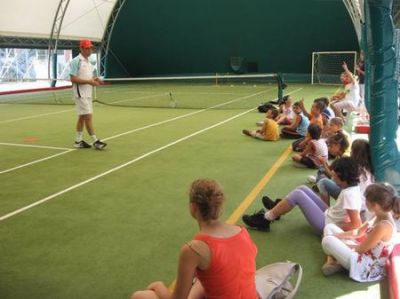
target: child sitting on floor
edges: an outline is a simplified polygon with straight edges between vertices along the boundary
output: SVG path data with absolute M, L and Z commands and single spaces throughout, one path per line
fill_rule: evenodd
M 351 150 L 351 155 L 350 155 L 357 164 L 358 169 L 360 174 L 359 179 L 359 185 L 362 195 L 365 191 L 370 184 L 374 182 L 374 175 L 370 153 L 369 141 L 362 139 L 357 139 L 352 143 Z M 328 206 L 330 202 L 330 197 L 337 198 L 341 190 L 341 188 L 331 179 L 332 175 L 331 173 L 324 173 L 325 177 L 320 176 L 320 177 L 317 183 L 318 190 L 321 198 Z M 368 214 L 366 210 L 365 199 L 366 198 L 362 197 L 362 215 L 363 220 L 369 219 L 371 215 Z
M 320 97 L 315 100 L 323 102 L 325 104 L 325 108 L 322 113 L 322 116 L 324 120 L 324 127 L 329 120 L 329 119 L 335 116 L 334 112 L 330 106 L 330 100 L 326 97 Z
M 337 132 L 343 129 L 344 123 L 342 119 L 337 117 L 332 117 L 327 124 L 323 129 L 322 133 L 321 134 L 321 138 L 327 139 L 331 136 L 335 134 Z
M 312 102 L 320 102 L 324 104 L 324 108 L 321 113 L 322 118 L 323 126 L 325 126 L 329 120 L 329 119 L 335 115 L 333 111 L 329 106 L 329 99 L 325 97 L 319 97 L 321 98 L 317 98 Z M 300 102 L 301 107 L 304 114 L 306 116 L 311 119 L 312 115 L 306 109 L 304 104 L 304 100 L 303 98 Z
M 283 138 L 296 139 L 304 137 L 306 135 L 308 126 L 309 124 L 309 119 L 303 114 L 300 106 L 300 102 L 295 102 L 293 105 L 293 111 L 295 114 L 295 116 L 291 125 L 290 126 L 286 126 L 281 129 L 281 134 L 279 135 Z
M 331 107 L 336 115 L 334 116 L 341 117 L 343 120 L 344 118 L 342 110 L 345 109 L 349 111 L 354 111 L 358 107 L 360 100 L 360 94 L 358 80 L 349 70 L 345 61 L 342 66 L 344 70 L 340 78 L 342 83 L 344 87 L 344 91 L 334 95 L 331 99 Z
M 296 154 L 291 158 L 296 162 L 306 166 L 310 168 L 318 168 L 323 167 L 324 163 L 328 157 L 328 148 L 325 140 L 321 139 L 320 137 L 322 129 L 319 125 L 315 124 L 310 124 L 308 128 L 308 133 L 311 138 L 307 144 L 305 150 L 300 154 Z
M 328 157 L 331 157 L 335 159 L 341 158 L 348 149 L 350 144 L 346 136 L 342 132 L 337 132 L 336 134 L 328 138 L 326 141 L 328 148 Z M 307 178 L 310 183 L 315 184 L 324 178 L 331 178 L 332 174 L 331 165 L 326 160 L 321 168 L 319 168 L 316 176 L 311 175 Z
M 396 226 L 391 211 L 400 199 L 392 186 L 386 183 L 376 183 L 369 186 L 365 191 L 366 203 L 369 210 L 375 214 L 375 218 L 370 221 L 365 222 L 361 227 L 345 232 L 333 223 L 326 226 L 324 232 L 325 236 L 322 241 L 322 245 L 323 249 L 328 256 L 327 261 L 322 267 L 322 271 L 326 277 L 345 269 L 349 270 L 349 276 L 354 280 L 361 282 L 368 282 L 380 280 L 385 277 L 385 267 L 393 246 L 394 239 L 396 232 Z
M 146 290 L 135 292 L 130 299 L 206 298 L 259 299 L 257 291 L 261 286 L 257 286 L 255 277 L 257 248 L 246 229 L 240 226 L 224 223 L 222 216 L 223 208 L 226 200 L 222 186 L 214 180 L 206 179 L 194 180 L 191 185 L 189 193 L 189 210 L 191 215 L 197 222 L 200 230 L 191 241 L 185 242 L 180 251 L 177 279 L 174 289 L 170 290 L 161 282 L 151 283 Z
M 325 108 L 325 104 L 317 99 L 313 101 L 313 103 L 310 114 L 309 115 L 310 124 L 309 125 L 313 124 L 318 125 L 321 129 L 322 130 L 324 126 L 323 124 L 323 120 L 322 113 L 323 112 Z M 308 142 L 311 140 L 311 136 L 308 134 L 303 138 L 301 138 L 293 142 L 292 145 L 293 150 L 299 152 L 303 151 L 306 147 Z
M 291 125 L 295 116 L 295 114 L 292 107 L 292 98 L 288 95 L 286 95 L 283 99 L 281 104 L 279 106 L 280 113 L 276 119 L 275 119 L 278 124 L 281 125 Z
M 306 219 L 317 232 L 318 234 L 322 234 L 325 225 L 329 223 L 335 223 L 345 231 L 359 227 L 361 225 L 360 212 L 362 204 L 362 199 L 360 189 L 358 185 L 359 179 L 359 171 L 356 163 L 352 158 L 344 157 L 335 161 L 332 166 L 334 173 L 333 177 L 335 181 L 342 189 L 337 201 L 330 207 L 320 199 L 318 195 L 309 188 L 305 186 L 298 187 L 287 195 L 285 198 L 273 201 L 267 196 L 263 196 L 262 203 L 269 211 L 262 210 L 252 215 L 243 215 L 242 220 L 248 227 L 268 232 L 270 229 L 270 225 L 274 220 L 278 220 L 282 215 L 289 214 L 298 205 Z
M 279 113 L 277 109 L 272 109 L 271 107 L 266 113 L 266 117 L 263 123 L 261 128 L 253 131 L 248 131 L 250 130 L 245 129 L 241 132 L 246 135 L 254 138 L 263 140 L 268 141 L 275 141 L 279 139 L 279 130 L 278 125 L 274 119 L 278 116 L 278 112 Z
M 345 135 L 349 143 L 351 143 L 351 139 L 350 135 L 344 128 L 344 124 L 343 119 L 342 119 L 338 117 L 334 117 L 329 120 L 328 124 L 324 127 L 320 137 L 326 140 L 327 140 L 332 136 L 340 132 L 341 134 Z

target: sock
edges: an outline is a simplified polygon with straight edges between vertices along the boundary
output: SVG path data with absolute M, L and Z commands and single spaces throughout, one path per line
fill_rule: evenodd
M 76 142 L 78 142 L 82 141 L 83 133 L 82 131 L 77 131 L 76 134 Z
M 93 135 L 91 135 L 92 138 L 95 143 L 98 139 L 94 133 Z
M 268 210 L 265 214 L 265 219 L 266 219 L 270 221 L 272 221 L 276 219 L 277 218 L 271 210 Z

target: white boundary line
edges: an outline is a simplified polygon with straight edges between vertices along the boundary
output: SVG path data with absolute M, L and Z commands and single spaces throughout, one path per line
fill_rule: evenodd
M 42 145 L 24 144 L 6 143 L 0 143 L 0 145 L 10 146 L 21 147 L 25 147 L 40 148 L 51 149 L 58 150 L 62 150 L 67 151 L 71 149 L 69 148 L 60 147 L 46 146 Z
M 1 171 L 0 170 L 0 174 L 3 174 L 9 172 L 25 167 L 38 163 L 44 161 L 49 160 L 49 159 L 63 155 L 72 151 L 74 151 L 77 149 L 70 149 L 63 152 L 49 156 L 44 158 L 27 163 L 21 165 L 8 169 Z
M 172 93 L 175 94 L 196 94 L 203 95 L 201 94 L 210 95 L 236 95 L 240 93 L 236 92 L 203 92 L 195 90 L 191 90 L 189 91 L 176 91 Z M 154 94 L 154 91 L 146 91 L 136 90 L 134 91 L 119 91 L 120 93 L 139 94 Z M 109 92 L 105 90 L 101 92 L 107 93 Z M 116 87 L 114 87 L 114 91 L 116 91 Z M 12 105 L 10 104 L 2 104 L 5 105 Z M 164 92 L 168 94 L 170 92 Z M 210 85 L 210 87 L 213 86 L 215 85 Z
M 72 186 L 63 190 L 46 197 L 22 208 L 7 214 L 0 217 L 0 221 L 5 220 L 13 216 L 23 212 L 34 207 L 66 193 L 89 183 L 119 170 L 139 161 L 145 158 L 161 151 L 186 140 L 219 126 L 250 112 L 256 108 L 252 108 L 248 110 L 229 118 L 222 121 L 213 125 L 186 136 L 178 139 L 170 143 L 160 147 L 125 163 L 120 165 L 100 174 Z
M 102 139 L 105 141 L 110 140 L 139 131 L 156 126 L 170 122 L 196 114 L 203 112 L 207 110 L 215 108 L 226 105 L 230 103 L 245 99 L 251 97 L 255 96 L 268 91 L 272 90 L 274 89 L 267 89 L 251 95 L 242 97 L 220 104 L 207 108 L 199 110 L 186 114 L 176 117 L 159 122 L 139 128 L 135 129 L 119 134 L 109 137 Z M 65 148 L 65 152 L 53 155 L 24 164 L 8 169 L 1 171 L 0 170 L 0 174 L 7 173 L 18 169 L 36 164 L 65 154 L 77 149 L 69 149 Z M 292 93 L 296 92 L 302 88 L 296 90 L 291 92 Z
M 69 112 L 74 110 L 76 109 L 67 109 L 69 110 L 64 110 L 60 111 L 47 113 L 30 116 L 13 119 L 6 120 L 0 121 L 0 125 L 2 123 L 7 123 L 12 122 L 29 119 L 38 118 L 44 116 L 58 114 L 66 112 Z
M 0 217 L 0 222 L 14 216 L 34 207 L 46 202 L 50 200 L 66 193 L 112 173 L 117 171 L 141 160 L 145 158 L 184 141 L 217 127 L 231 121 L 244 115 L 254 110 L 256 108 L 252 108 L 231 117 L 215 124 L 193 133 L 158 148 L 140 156 L 127 162 L 86 180 L 51 195 L 44 198 L 24 207 L 4 215 Z M 290 93 L 295 93 L 303 88 L 300 88 Z
M 220 106 L 226 105 L 230 103 L 252 97 L 268 91 L 273 90 L 274 89 L 267 89 L 262 91 L 248 96 L 240 97 L 230 101 L 201 110 L 196 110 L 196 111 L 179 116 L 155 123 L 139 128 L 115 135 L 107 138 L 103 138 L 102 140 L 106 141 L 136 132 L 149 128 L 160 125 L 193 115 L 199 113 L 203 112 L 210 109 L 216 108 Z M 78 149 L 58 148 L 59 149 L 65 150 L 65 152 L 60 153 L 53 155 L 24 164 L 8 169 L 0 171 L 0 175 L 6 173 L 25 167 L 33 165 L 65 154 L 74 151 Z M 40 146 L 35 146 L 38 147 Z
M 149 98 L 153 98 L 163 96 L 165 96 L 169 94 L 165 92 L 163 93 L 156 94 L 144 96 L 134 98 L 130 98 L 116 101 L 108 103 L 104 103 L 107 104 L 113 104 L 125 102 L 130 101 L 132 102 L 140 100 Z M 101 103 L 102 105 L 102 102 L 98 102 Z
M 272 78 L 277 76 L 277 74 L 275 73 L 265 73 L 263 74 L 253 74 L 231 75 L 227 75 L 219 74 L 200 76 L 174 76 L 152 77 L 142 77 L 120 78 L 105 78 L 104 80 L 105 82 L 122 81 L 153 81 L 173 80 L 186 79 L 222 79 L 231 78 L 235 79 L 240 78 Z
M 4 143 L 0 143 L 0 145 L 11 146 L 21 147 L 42 148 L 46 149 L 63 150 L 63 152 L 49 156 L 30 162 L 14 167 L 4 170 L 0 171 L 0 174 L 8 173 L 9 172 L 28 166 L 47 160 L 56 157 L 60 156 L 67 153 L 71 151 L 74 151 L 75 149 L 66 148 L 58 147 L 46 146 L 32 145 L 24 144 Z
M 101 139 L 105 141 L 120 137 L 129 134 L 146 129 L 163 124 L 194 115 L 212 109 L 232 103 L 238 101 L 246 99 L 250 97 L 256 96 L 267 91 L 274 90 L 272 89 L 268 89 L 257 93 L 242 97 L 237 98 L 227 102 L 210 107 L 199 110 L 182 115 L 162 121 L 152 124 L 139 128 L 135 129 L 122 133 L 106 138 Z

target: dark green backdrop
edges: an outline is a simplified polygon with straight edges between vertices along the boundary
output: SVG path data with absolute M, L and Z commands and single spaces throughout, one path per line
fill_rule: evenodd
M 244 57 L 244 71 L 299 73 L 310 73 L 312 51 L 358 50 L 357 39 L 349 16 L 341 0 L 204 0 L 200 1 L 186 0 L 127 0 L 116 22 L 110 44 L 111 53 L 107 60 L 107 77 L 144 76 L 146 75 L 231 72 L 230 61 L 231 56 Z

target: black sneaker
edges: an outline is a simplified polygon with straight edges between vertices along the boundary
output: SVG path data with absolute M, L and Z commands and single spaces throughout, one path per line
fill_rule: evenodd
M 281 200 L 282 199 L 277 199 L 274 201 L 266 195 L 262 197 L 262 202 L 264 206 L 267 210 L 270 210 L 274 208 Z M 280 220 L 280 216 L 279 216 L 274 220 Z
M 269 232 L 270 230 L 270 221 L 266 220 L 264 216 L 265 212 L 263 208 L 261 210 L 257 212 L 252 215 L 243 215 L 242 219 L 245 224 L 250 228 L 256 229 L 262 231 Z
M 107 146 L 107 144 L 99 140 L 98 140 L 94 142 L 93 145 L 96 149 L 100 150 Z
M 243 134 L 251 137 L 252 136 L 249 130 L 246 129 L 242 130 L 242 132 Z
M 315 185 L 312 185 L 311 189 L 317 194 L 319 194 L 319 192 L 320 194 L 319 189 L 317 184 L 313 184 Z
M 282 199 L 276 199 L 274 202 L 270 197 L 266 195 L 262 197 L 262 202 L 265 208 L 269 210 L 273 209 L 281 200 Z
M 80 149 L 87 148 L 91 148 L 91 145 L 87 143 L 83 140 L 82 140 L 78 142 L 77 141 L 74 143 L 74 147 Z

